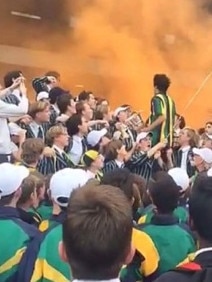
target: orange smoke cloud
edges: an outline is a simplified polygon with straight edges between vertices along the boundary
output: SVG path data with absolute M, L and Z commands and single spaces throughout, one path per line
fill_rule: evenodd
M 84 68 L 89 66 L 94 75 L 86 79 L 86 76 L 78 77 L 78 82 L 87 86 L 93 85 L 98 95 L 104 95 L 109 98 L 113 105 L 128 103 L 132 104 L 136 110 L 143 109 L 145 117 L 149 115 L 150 100 L 153 93 L 152 78 L 155 73 L 166 73 L 171 77 L 172 83 L 170 93 L 176 101 L 178 112 L 185 115 L 189 125 L 199 126 L 210 117 L 209 95 L 212 88 L 212 81 L 208 82 L 190 107 L 187 112 L 183 111 L 185 105 L 207 75 L 212 69 L 211 60 L 212 50 L 210 44 L 210 35 L 211 19 L 197 7 L 193 5 L 194 0 L 147 0 L 124 0 L 120 1 L 106 0 L 95 0 L 76 8 L 76 20 L 74 32 L 74 44 L 70 52 L 81 59 Z
M 148 116 L 150 108 L 150 100 L 153 94 L 152 78 L 155 73 L 165 73 L 170 76 L 172 83 L 169 94 L 175 99 L 178 113 L 184 115 L 189 125 L 197 127 L 201 125 L 212 116 L 212 107 L 209 102 L 212 89 L 212 79 L 208 81 L 202 90 L 186 112 L 184 110 L 185 106 L 212 68 L 211 28 L 212 24 L 212 17 L 198 7 L 198 0 L 122 0 L 118 1 L 110 0 L 88 0 L 74 1 L 67 0 L 70 6 L 66 11 L 70 10 L 69 14 L 74 16 L 73 29 L 52 33 L 49 29 L 41 31 L 36 24 L 31 25 L 23 23 L 19 33 L 14 26 L 5 25 L 7 29 L 2 29 L 2 35 L 6 38 L 10 36 L 18 42 L 26 41 L 26 45 L 34 49 L 40 49 L 45 45 L 54 51 L 51 55 L 42 55 L 42 53 L 31 55 L 32 61 L 46 69 L 55 69 L 61 72 L 64 85 L 70 88 L 75 95 L 83 89 L 75 85 L 84 85 L 84 89 L 93 90 L 97 96 L 108 97 L 114 107 L 120 104 L 127 103 L 132 104 L 135 110 L 143 110 L 144 118 Z M 60 51 L 53 50 L 55 44 L 60 45 Z M 22 37 L 22 33 L 26 35 L 33 35 L 34 40 L 29 36 Z M 29 57 L 24 57 L 23 61 L 30 62 Z M 8 17 L 6 13 L 3 22 L 7 22 Z M 199 0 L 200 3 L 208 0 Z

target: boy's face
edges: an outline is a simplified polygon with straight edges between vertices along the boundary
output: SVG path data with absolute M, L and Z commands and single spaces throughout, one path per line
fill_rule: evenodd
M 90 121 L 93 117 L 93 111 L 91 107 L 88 103 L 85 103 L 84 106 L 83 115 L 87 121 Z
M 31 196 L 32 206 L 33 208 L 37 208 L 39 204 L 39 201 L 36 189 L 35 187 L 33 194 L 32 192 Z
M 185 143 L 189 142 L 189 138 L 190 139 L 188 135 L 186 130 L 184 129 L 185 130 L 181 130 L 179 137 L 179 144 L 182 145 Z
M 105 136 L 104 135 L 101 139 L 100 144 L 101 147 L 105 147 L 106 145 L 110 143 L 111 140 L 107 137 Z
M 95 168 L 99 170 L 103 168 L 104 166 L 104 157 L 100 154 L 97 158 L 93 163 L 93 164 L 95 167 Z
M 127 118 L 129 118 L 131 116 L 132 112 L 131 108 L 130 107 L 126 110 Z
M 127 111 L 122 111 L 118 114 L 118 118 L 120 122 L 125 122 L 127 120 L 128 116 L 128 115 Z
M 42 112 L 38 112 L 36 115 L 37 118 L 41 123 L 48 122 L 50 117 L 50 108 L 49 106 L 45 108 Z
M 45 199 L 45 193 L 46 189 L 45 184 L 43 186 L 39 188 L 38 197 L 38 199 L 39 203 Z
M 124 145 L 118 150 L 117 151 L 118 155 L 123 158 L 126 157 L 127 153 L 125 145 Z
M 20 137 L 17 135 L 11 135 L 11 141 L 16 144 L 20 143 L 19 142 Z
M 146 152 L 147 152 L 151 149 L 152 141 L 150 136 L 147 136 L 147 137 L 141 140 L 140 139 L 139 145 L 140 146 L 138 146 L 141 151 Z
M 207 148 L 212 149 L 212 140 L 209 138 L 206 137 L 202 139 L 201 142 L 201 147 L 203 148 Z
M 68 146 L 69 142 L 69 136 L 67 130 L 64 130 L 64 132 L 60 134 L 57 138 L 54 138 L 58 141 L 56 142 L 59 142 L 63 147 Z
M 193 160 L 195 167 L 198 167 L 203 164 L 204 161 L 203 160 L 199 155 L 194 155 L 193 158 Z
M 208 125 L 207 123 L 205 127 L 205 131 L 208 135 L 212 135 L 212 124 L 208 123 Z
M 79 129 L 82 134 L 87 134 L 88 130 L 88 123 L 84 117 L 82 117 L 82 125 L 79 126 Z
M 157 95 L 159 92 L 158 88 L 156 87 L 158 86 L 154 86 L 154 95 Z
M 76 112 L 76 103 L 72 98 L 70 102 L 69 111 L 72 113 L 70 114 L 75 114 Z
M 90 106 L 92 110 L 93 108 L 93 111 L 96 107 L 96 102 L 95 98 L 93 94 L 90 94 L 89 97 L 88 103 Z

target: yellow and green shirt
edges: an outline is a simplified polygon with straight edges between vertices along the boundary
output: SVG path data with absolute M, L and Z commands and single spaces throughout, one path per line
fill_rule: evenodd
M 175 104 L 171 97 L 165 94 L 157 94 L 152 98 L 151 103 L 151 114 L 149 119 L 149 123 L 152 124 L 158 117 L 163 115 L 165 117 L 165 121 L 160 125 L 154 129 L 152 130 L 153 138 L 152 136 L 153 146 L 157 144 L 159 142 L 167 138 L 168 138 L 168 145 L 172 147 L 174 132 L 174 128 L 176 112 Z

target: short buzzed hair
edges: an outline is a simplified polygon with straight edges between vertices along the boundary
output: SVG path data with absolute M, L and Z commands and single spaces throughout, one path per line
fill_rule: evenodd
M 98 186 L 94 185 L 90 185 L 77 189 L 72 192 L 67 213 L 67 217 L 63 225 L 63 240 L 66 251 L 67 257 L 71 267 L 73 276 L 76 279 L 85 280 L 104 280 L 111 279 L 118 276 L 120 270 L 130 250 L 133 224 L 131 207 L 129 201 L 121 190 L 112 186 L 102 185 Z
M 158 213 L 163 214 L 165 214 L 172 213 L 177 206 L 178 204 L 180 194 L 179 193 L 179 188 L 173 179 L 168 173 L 164 172 L 158 172 L 156 176 L 156 181 L 154 181 L 150 182 L 149 187 L 149 192 L 154 205 L 157 207 Z

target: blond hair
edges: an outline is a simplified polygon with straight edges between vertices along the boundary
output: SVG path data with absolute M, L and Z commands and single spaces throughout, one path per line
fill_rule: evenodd
M 33 103 L 30 105 L 28 114 L 34 119 L 35 118 L 37 113 L 42 112 L 50 105 L 49 102 L 45 101 L 39 101 L 34 103 Z
M 190 127 L 186 127 L 182 130 L 186 130 L 187 134 L 190 139 L 189 141 L 189 145 L 192 147 L 198 147 L 200 139 L 198 135 L 195 130 Z
M 53 143 L 55 138 L 59 137 L 60 135 L 67 134 L 67 129 L 62 125 L 56 125 L 52 127 L 47 131 L 46 136 L 46 138 L 48 142 Z

